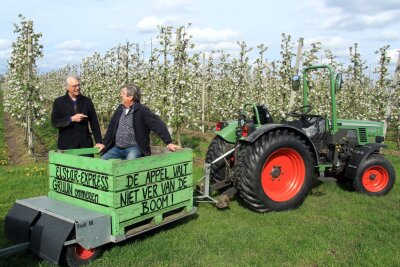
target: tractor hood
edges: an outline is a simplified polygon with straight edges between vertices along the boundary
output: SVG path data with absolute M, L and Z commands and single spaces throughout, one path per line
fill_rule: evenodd
M 337 121 L 339 129 L 340 128 L 373 128 L 381 130 L 379 131 L 381 132 L 377 132 L 378 135 L 383 133 L 383 122 L 372 121 L 364 120 L 352 120 L 340 119 Z
M 341 129 L 350 129 L 357 130 L 359 138 L 360 143 L 375 143 L 375 138 L 378 136 L 384 136 L 383 131 L 384 124 L 382 122 L 357 120 L 349 120 L 339 119 L 337 123 L 339 131 Z

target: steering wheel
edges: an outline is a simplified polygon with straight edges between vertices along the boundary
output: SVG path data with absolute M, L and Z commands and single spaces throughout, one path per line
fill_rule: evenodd
M 306 105 L 295 109 L 288 113 L 287 114 L 288 116 L 300 118 L 304 118 L 311 112 L 312 108 L 312 106 L 308 105 Z

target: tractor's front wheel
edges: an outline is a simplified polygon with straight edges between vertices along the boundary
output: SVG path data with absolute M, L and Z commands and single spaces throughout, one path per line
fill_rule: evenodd
M 206 155 L 205 163 L 210 163 L 227 152 L 235 146 L 232 144 L 227 142 L 219 136 L 216 136 L 212 141 L 209 146 Z M 212 183 L 219 182 L 225 179 L 227 166 L 227 160 L 229 166 L 230 155 L 226 159 L 218 161 L 210 166 L 210 178 Z
M 365 162 L 360 166 L 360 170 L 357 176 L 354 181 L 354 186 L 356 190 L 367 195 L 380 196 L 386 195 L 393 188 L 395 181 L 395 172 L 391 164 L 382 156 L 377 154 L 373 154 L 367 158 Z
M 241 196 L 246 204 L 253 210 L 260 212 L 288 210 L 293 209 L 301 205 L 310 190 L 315 174 L 314 160 L 309 149 L 304 140 L 293 133 L 286 131 L 274 131 L 263 136 L 251 145 L 246 145 L 239 151 L 238 164 L 238 188 Z
M 67 248 L 64 253 L 66 265 L 72 267 L 84 265 L 100 257 L 102 253 L 102 247 L 95 248 L 90 250 L 88 250 L 77 244 L 66 247 Z

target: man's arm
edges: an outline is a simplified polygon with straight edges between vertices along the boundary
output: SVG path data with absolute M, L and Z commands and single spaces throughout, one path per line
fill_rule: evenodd
M 181 148 L 181 147 L 172 143 L 171 143 L 167 145 L 168 149 L 171 151 L 175 151 Z
M 145 107 L 143 107 L 144 119 L 147 126 L 158 135 L 163 142 L 167 145 L 171 144 L 172 140 L 171 136 L 168 131 L 166 124 L 155 114 Z
M 53 104 L 52 112 L 51 117 L 52 126 L 55 128 L 61 128 L 69 126 L 71 123 L 71 118 L 63 111 L 65 110 L 61 105 L 60 101 L 57 99 L 56 99 Z
M 161 139 L 167 146 L 170 151 L 175 151 L 181 148 L 181 147 L 177 145 L 172 143 L 172 139 L 170 134 L 168 131 L 166 124 L 155 114 L 150 111 L 150 110 L 146 109 L 145 112 L 146 114 L 145 119 L 146 123 L 150 129 L 157 133 Z

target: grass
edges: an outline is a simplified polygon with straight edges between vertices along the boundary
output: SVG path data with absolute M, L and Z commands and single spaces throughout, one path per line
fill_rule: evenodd
M 108 247 L 102 258 L 92 263 L 91 266 L 244 266 L 329 266 L 335 265 L 352 266 L 400 266 L 400 253 L 398 249 L 400 245 L 400 196 L 399 187 L 397 183 L 392 192 L 384 197 L 370 197 L 353 192 L 343 190 L 334 183 L 325 183 L 315 188 L 300 208 L 294 211 L 263 214 L 253 212 L 242 206 L 239 201 L 233 200 L 229 209 L 220 211 L 208 204 L 200 204 L 197 215 L 121 244 Z M 0 229 L 5 228 L 3 219 L 15 200 L 47 194 L 47 176 L 40 173 L 27 177 L 27 173 L 33 166 L 17 167 L 5 167 L 0 172 L 0 183 L 1 187 L 0 202 Z M 52 266 L 26 253 L 21 253 L 0 259 L 0 266 Z M 1 233 L 0 240 L 0 248 L 11 245 Z M 400 159 L 390 158 L 397 167 L 395 172 L 399 173 Z M 197 166 L 196 173 L 201 173 L 201 168 Z
M 359 266 L 400 266 L 400 253 L 398 249 L 400 245 L 400 191 L 397 183 L 391 193 L 384 197 L 370 197 L 353 192 L 343 190 L 334 183 L 325 183 L 315 188 L 300 208 L 294 211 L 263 214 L 253 212 L 242 206 L 239 201 L 233 200 L 229 209 L 220 211 L 208 204 L 200 204 L 197 215 L 121 244 L 108 247 L 102 258 L 92 263 L 91 266 L 257 266 L 324 266 L 328 265 Z M 4 217 L 15 200 L 47 194 L 47 177 L 44 173 L 46 166 L 43 164 L 18 167 L 11 166 L 3 167 L 0 171 L 0 229 L 4 228 Z M 0 259 L 0 266 L 52 266 L 26 253 L 20 253 Z M 0 238 L 0 248 L 11 245 L 1 233 Z M 396 172 L 399 173 L 400 160 L 396 157 L 389 158 L 396 167 Z M 199 165 L 195 170 L 195 178 L 199 179 L 203 169 Z M 32 172 L 36 166 L 39 171 Z
M 7 213 L 12 206 L 16 199 L 23 199 L 42 195 L 46 195 L 48 189 L 47 164 L 42 163 L 38 164 L 33 164 L 15 167 L 16 166 L 5 166 L 0 169 L 0 234 L 0 248 L 4 248 L 13 244 L 7 240 L 4 235 L 4 220 Z M 0 266 L 38 266 L 38 262 L 36 258 L 26 253 L 19 253 L 10 257 L 6 257 L 0 258 Z
M 301 207 L 293 211 L 263 214 L 255 213 L 244 207 L 238 199 L 233 199 L 229 209 L 219 210 L 210 204 L 200 203 L 196 215 L 122 243 L 108 246 L 101 258 L 89 266 L 400 266 L 400 187 L 398 182 L 386 197 L 371 197 L 343 189 L 334 182 L 322 184 L 314 188 Z M 22 199 L 47 194 L 47 165 L 43 163 L 20 166 L 5 166 L 0 168 L 0 229 L 4 229 L 4 218 L 16 199 Z M 25 252 L 0 258 L 0 266 L 53 266 Z M 207 140 L 185 136 L 182 142 L 192 144 L 196 161 L 194 172 L 195 180 L 200 179 L 203 173 L 200 157 L 204 156 L 207 145 Z M 400 159 L 396 153 L 388 153 L 387 157 L 395 167 L 396 173 L 400 174 Z M 12 245 L 0 230 L 0 249 Z M 389 149 L 395 149 L 396 144 L 388 141 Z
M 44 123 L 44 124 L 39 127 L 38 126 L 36 130 L 35 128 L 35 133 L 38 139 L 44 144 L 44 149 L 45 147 L 46 151 L 55 150 L 57 147 L 58 129 L 56 129 L 51 126 L 51 122 L 48 118 Z

